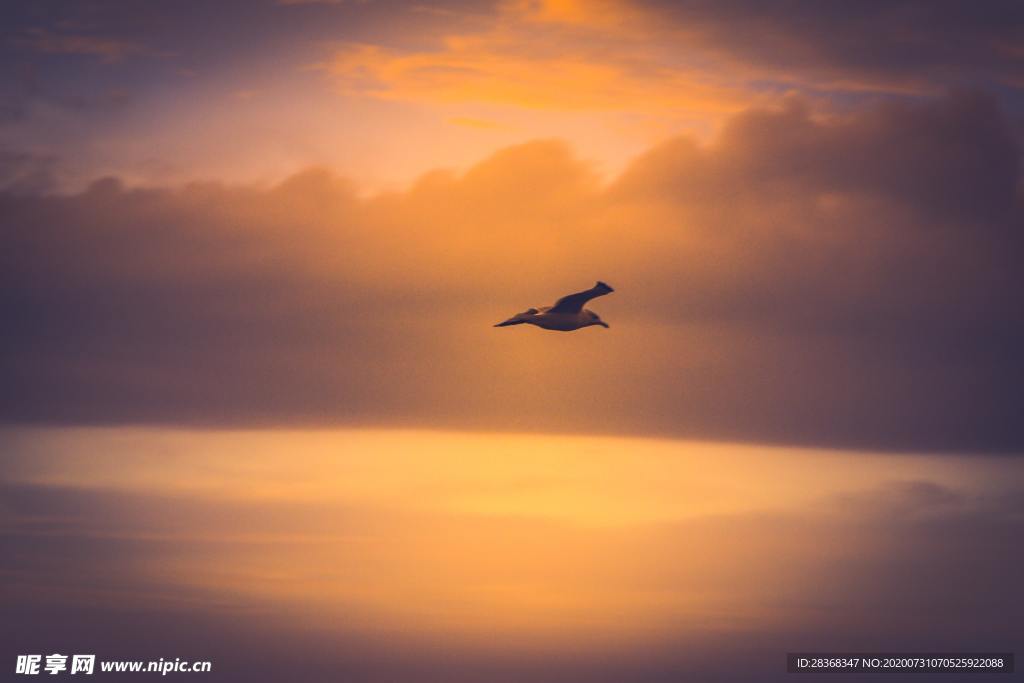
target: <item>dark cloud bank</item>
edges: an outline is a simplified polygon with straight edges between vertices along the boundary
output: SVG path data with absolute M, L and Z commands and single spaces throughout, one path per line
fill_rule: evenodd
M 795 102 L 780 109 L 739 114 L 708 147 L 682 137 L 654 148 L 607 186 L 558 142 L 535 142 L 502 151 L 461 175 L 433 172 L 405 192 L 360 199 L 343 179 L 312 169 L 269 189 L 202 184 L 179 188 L 127 189 L 109 178 L 76 195 L 34 195 L 15 190 L 0 195 L 0 302 L 1 415 L 7 423 L 205 423 L 209 424 L 364 423 L 655 434 L 877 448 L 1016 451 L 1023 447 L 1021 344 L 1024 334 L 1020 257 L 1024 246 L 1019 143 L 996 103 L 984 94 L 965 92 L 926 102 L 885 105 L 825 120 Z M 613 327 L 570 335 L 490 328 L 493 321 L 601 278 L 619 289 L 594 305 Z
M 679 28 L 704 49 L 755 69 L 765 68 L 776 77 L 786 73 L 825 86 L 902 89 L 933 91 L 936 86 L 980 82 L 1020 87 L 1024 53 L 1018 47 L 1024 37 L 1024 6 L 1013 0 L 971 3 L 954 0 L 868 0 L 853 3 L 836 0 L 785 0 L 771 4 L 749 0 L 640 0 L 637 5 L 648 10 L 661 24 Z

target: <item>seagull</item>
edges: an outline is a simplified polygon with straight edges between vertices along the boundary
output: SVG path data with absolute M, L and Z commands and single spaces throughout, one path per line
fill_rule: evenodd
M 615 290 L 606 283 L 599 281 L 590 289 L 564 296 L 557 301 L 553 306 L 529 309 L 493 326 L 500 327 L 522 324 L 531 324 L 548 330 L 571 331 L 594 325 L 599 325 L 605 328 L 609 327 L 597 314 L 582 307 L 591 299 L 611 293 Z

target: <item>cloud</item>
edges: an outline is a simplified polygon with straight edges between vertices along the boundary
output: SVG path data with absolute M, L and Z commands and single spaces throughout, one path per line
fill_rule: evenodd
M 128 56 L 142 54 L 151 54 L 148 49 L 134 42 L 85 34 L 61 33 L 39 28 L 28 30 L 18 42 L 23 46 L 39 52 L 55 54 L 94 56 L 107 63 L 117 62 Z
M 852 8 L 832 3 L 794 1 L 780 7 L 744 0 L 725 2 L 604 1 L 589 3 L 543 1 L 502 2 L 486 21 L 461 22 L 444 37 L 420 46 L 354 43 L 339 51 L 326 67 L 346 94 L 438 104 L 487 103 L 542 109 L 630 111 L 717 118 L 789 88 L 806 92 L 931 94 L 971 81 L 1019 88 L 1024 56 L 1012 46 L 1020 42 L 1024 16 L 1017 3 L 1005 2 L 985 6 L 903 0 L 893 3 L 859 3 Z
M 460 103 L 488 103 L 538 109 L 629 111 L 662 111 L 681 109 L 720 114 L 739 109 L 750 97 L 730 87 L 709 82 L 696 70 L 636 67 L 609 59 L 597 59 L 562 49 L 547 55 L 527 47 L 518 31 L 497 37 L 491 34 L 447 39 L 444 48 L 436 51 L 412 52 L 365 44 L 351 45 L 337 53 L 327 68 L 344 94 L 443 104 Z
M 1024 28 L 1024 9 L 1011 0 L 969 6 L 954 0 L 845 3 L 790 0 L 780 7 L 748 0 L 663 2 L 659 0 L 642 0 L 629 6 L 674 31 L 687 43 L 772 78 L 839 90 L 911 90 L 924 91 L 981 80 L 1019 87 L 1023 55 L 1011 46 L 1019 44 Z
M 324 66 L 345 94 L 441 104 L 484 103 L 539 109 L 650 112 L 692 111 L 718 115 L 739 109 L 752 99 L 735 78 L 711 72 L 698 59 L 689 64 L 686 53 L 665 54 L 664 45 L 652 44 L 646 26 L 631 18 L 635 12 L 617 3 L 590 4 L 509 2 L 500 4 L 495 15 L 485 21 L 459 22 L 459 28 L 425 46 L 413 47 L 353 42 L 337 52 Z
M 0 148 L 0 188 L 7 192 L 14 194 L 42 194 L 54 191 L 57 185 L 55 173 L 58 162 L 54 157 Z
M 607 186 L 559 141 L 538 141 L 503 150 L 460 175 L 434 171 L 405 191 L 363 198 L 327 170 L 310 170 L 273 187 L 197 184 L 179 188 L 128 189 L 109 179 L 68 196 L 3 196 L 2 314 L 10 331 L 2 341 L 5 381 L 0 406 L 6 421 L 223 423 L 364 422 L 536 430 L 651 433 L 887 448 L 1021 450 L 1024 432 L 1015 413 L 1022 374 L 1019 254 L 1022 223 L 1019 148 L 997 105 L 987 96 L 966 92 L 919 104 L 890 104 L 825 118 L 795 100 L 780 109 L 752 110 L 733 117 L 710 145 L 679 137 L 651 150 Z M 603 334 L 499 334 L 489 326 L 506 315 L 601 278 L 618 288 L 595 307 L 613 327 Z

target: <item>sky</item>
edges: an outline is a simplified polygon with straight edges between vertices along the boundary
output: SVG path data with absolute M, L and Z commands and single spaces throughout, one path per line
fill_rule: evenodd
M 384 0 L 10 1 L 0 5 L 0 470 L 5 615 L 4 638 L 29 652 L 87 646 L 129 658 L 211 654 L 229 679 L 276 680 L 301 673 L 308 681 L 345 673 L 357 680 L 498 680 L 771 680 L 789 648 L 1009 650 L 1023 643 L 999 624 L 1024 617 L 1010 567 L 1020 565 L 1024 382 L 1024 185 L 1024 5 L 1015 1 L 530 0 L 389 2 Z M 600 280 L 616 291 L 589 304 L 609 325 L 566 334 L 493 324 Z M 729 642 L 744 642 L 731 666 L 720 665 Z M 822 538 L 820 555 L 800 543 Z
M 960 3 L 727 3 L 514 2 L 445 5 L 371 2 L 75 3 L 6 3 L 2 148 L 5 319 L 3 413 L 8 422 L 389 425 L 633 434 L 909 450 L 1018 451 L 1024 436 L 1017 414 L 1022 376 L 1020 275 L 1021 9 L 1017 3 L 988 3 L 983 11 Z M 619 289 L 596 308 L 617 332 L 571 336 L 493 334 L 488 323 L 600 280 Z M 555 371 L 575 378 L 538 393 L 535 387 Z

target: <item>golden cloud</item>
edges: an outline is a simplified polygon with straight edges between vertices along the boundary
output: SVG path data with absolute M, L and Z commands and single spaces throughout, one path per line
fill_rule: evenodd
M 491 103 L 536 109 L 621 111 L 700 112 L 719 114 L 735 111 L 750 103 L 752 96 L 738 84 L 710 74 L 698 63 L 686 64 L 684 51 L 670 55 L 650 44 L 645 27 L 626 6 L 617 3 L 517 2 L 503 5 L 496 19 L 481 30 L 445 36 L 435 48 L 413 50 L 361 43 L 345 45 L 325 66 L 345 93 L 388 99 L 432 103 Z

